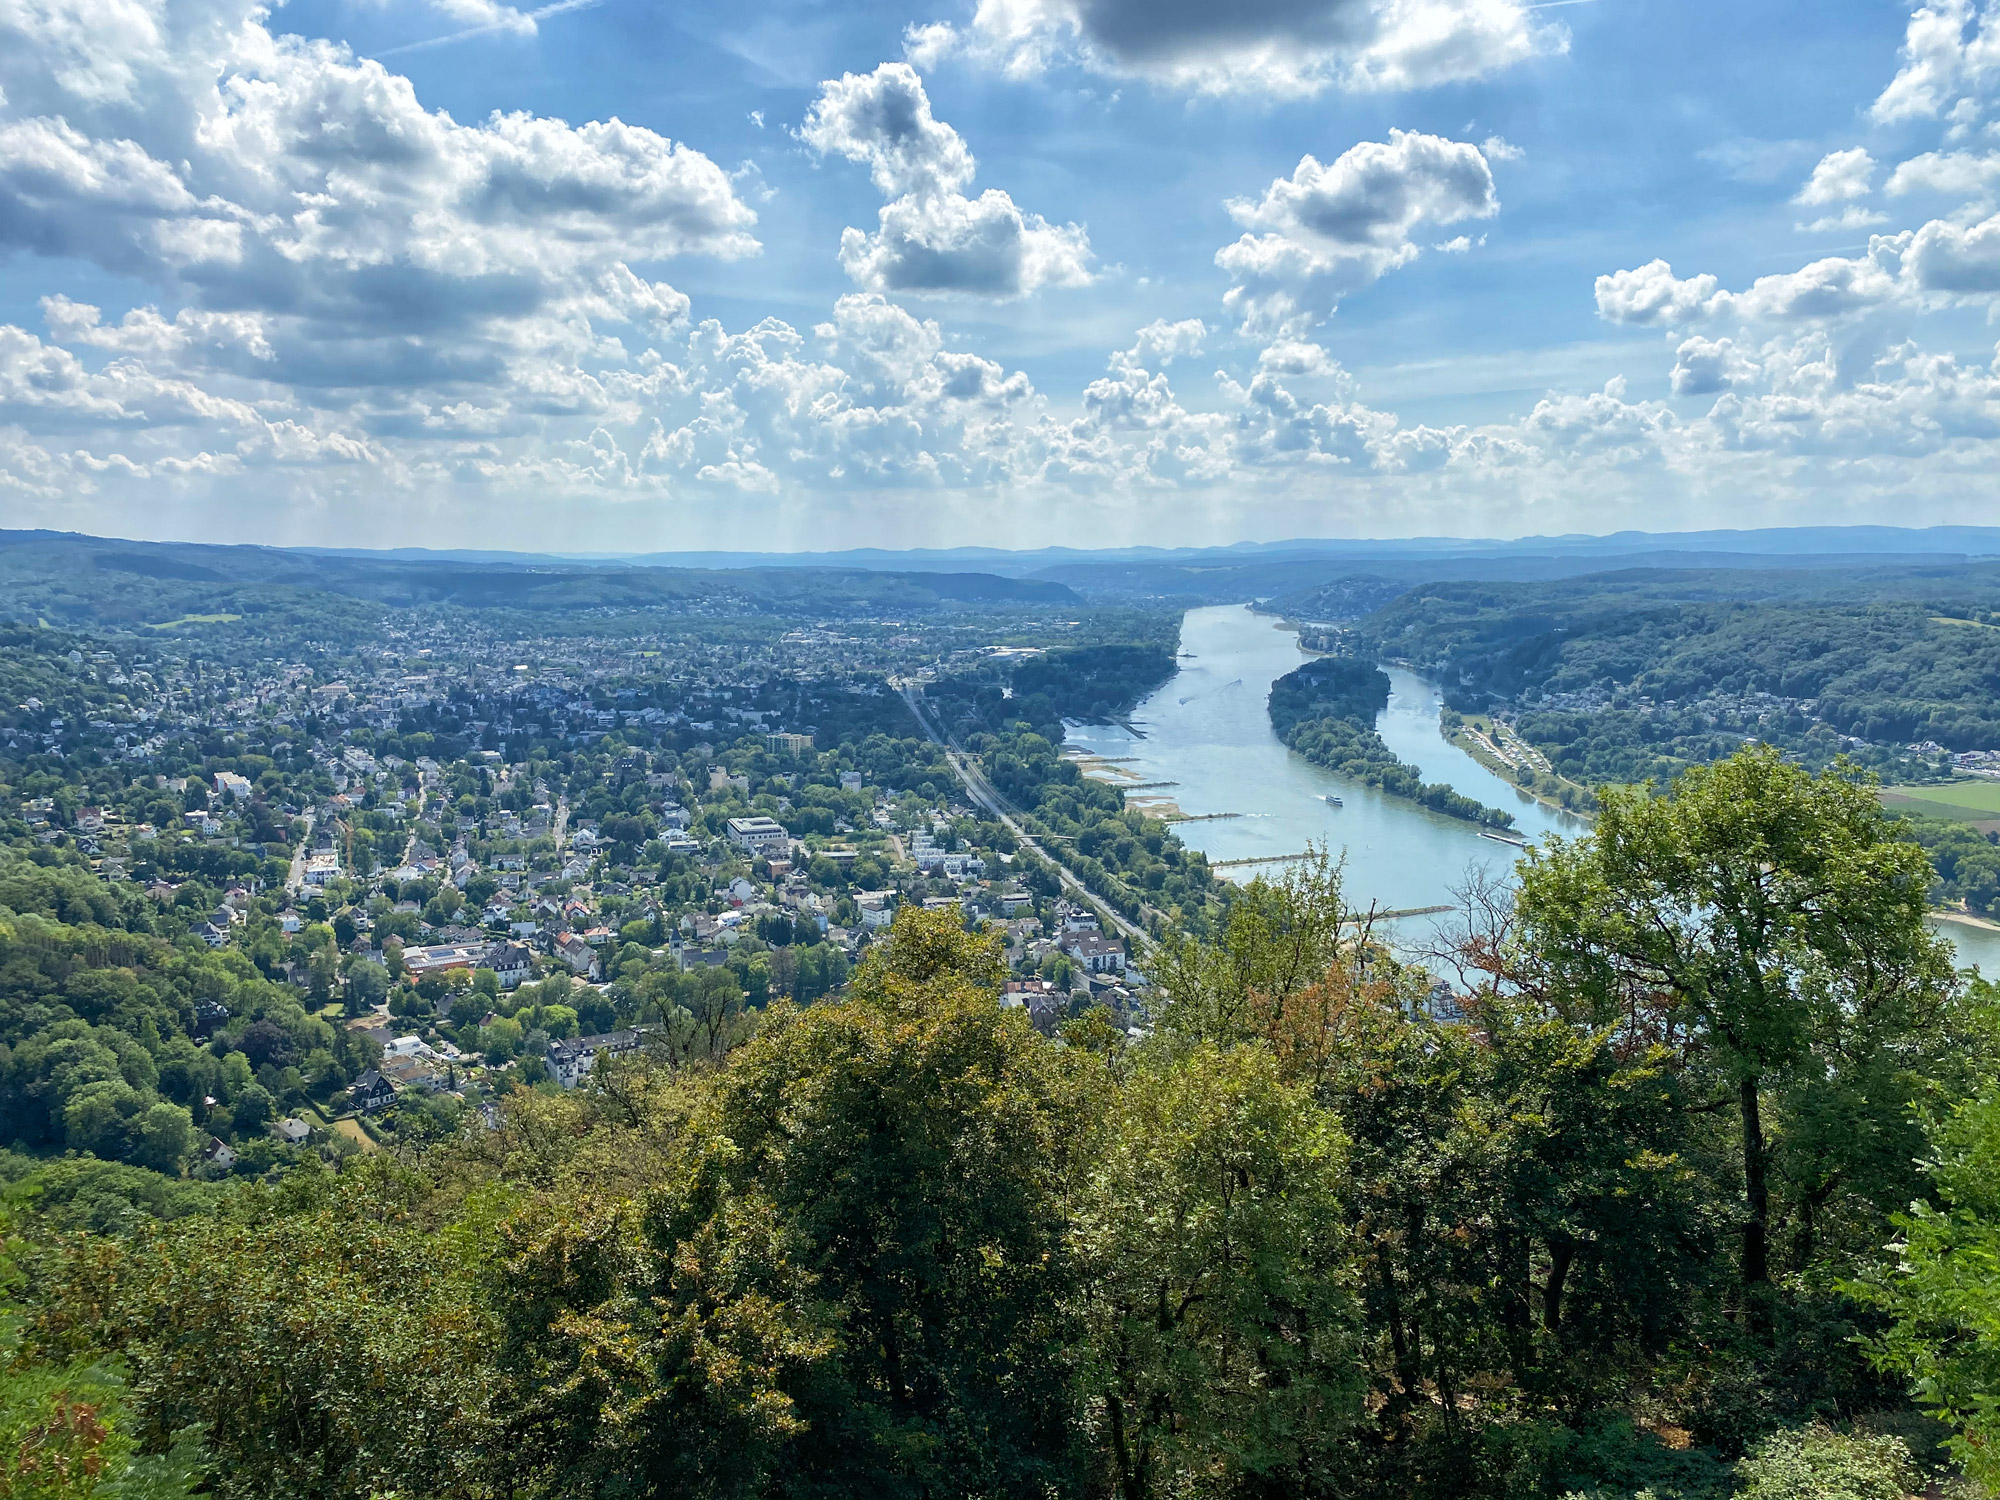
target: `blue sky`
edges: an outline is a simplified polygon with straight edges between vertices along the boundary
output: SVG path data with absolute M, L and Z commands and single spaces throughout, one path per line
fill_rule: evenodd
M 1313 535 L 1500 534 L 1726 525 L 1988 521 L 2000 430 L 1993 299 L 2000 290 L 2000 17 L 1967 4 L 1833 3 L 1799 14 L 1707 0 L 1254 0 L 950 0 L 936 5 L 511 5 L 501 1 L 0 0 L 0 524 L 211 540 L 601 549 L 1176 543 Z

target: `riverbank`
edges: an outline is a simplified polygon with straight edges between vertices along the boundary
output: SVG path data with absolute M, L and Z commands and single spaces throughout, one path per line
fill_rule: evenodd
M 1482 715 L 1462 715 L 1449 709 L 1440 713 L 1440 733 L 1448 741 L 1547 810 L 1589 820 L 1595 800 L 1592 790 L 1557 774 L 1545 756 L 1501 721 Z M 1554 780 L 1559 791 L 1552 793 L 1520 777 L 1524 771 L 1532 778 Z M 1566 793 L 1575 805 L 1561 800 Z
M 1933 920 L 1951 923 L 1985 932 L 2000 934 L 2000 922 L 1978 916 L 1961 910 L 1935 909 L 1929 914 Z
M 1414 913 L 1385 923 L 1400 944 L 1420 950 L 1450 924 L 1446 914 L 1419 914 L 1426 908 L 1452 905 L 1473 879 L 1509 882 L 1521 850 L 1489 838 L 1476 826 L 1397 799 L 1316 766 L 1282 744 L 1270 724 L 1264 702 L 1272 683 L 1310 658 L 1291 631 L 1238 605 L 1191 609 L 1183 620 L 1179 673 L 1133 711 L 1133 730 L 1118 725 L 1072 723 L 1066 727 L 1065 755 L 1105 784 L 1176 783 L 1161 794 L 1185 814 L 1172 831 L 1185 846 L 1229 867 L 1215 873 L 1247 879 L 1282 864 L 1234 864 L 1240 860 L 1280 861 L 1310 846 L 1331 848 L 1344 862 L 1344 894 L 1351 907 Z M 1391 700 L 1375 729 L 1397 757 L 1462 793 L 1515 812 L 1517 836 L 1536 844 L 1551 835 L 1573 837 L 1589 827 L 1581 818 L 1533 799 L 1524 789 L 1441 734 L 1442 695 L 1435 684 L 1393 665 Z M 1963 963 L 2000 975 L 2000 929 L 1936 915 L 1933 930 L 1949 937 Z

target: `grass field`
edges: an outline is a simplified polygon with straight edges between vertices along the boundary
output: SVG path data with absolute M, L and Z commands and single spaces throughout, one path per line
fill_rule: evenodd
M 147 625 L 146 628 L 163 631 L 190 625 L 234 623 L 242 618 L 241 614 L 224 613 L 185 615 L 176 620 Z
M 373 1152 L 380 1149 L 378 1145 L 353 1118 L 347 1118 L 335 1122 L 333 1127 L 335 1131 L 348 1137 L 356 1142 L 363 1153 Z
M 1988 817 L 2000 817 L 2000 780 L 1981 780 L 1935 785 L 1884 787 L 1884 794 L 1898 799 L 1941 804 L 1973 811 Z

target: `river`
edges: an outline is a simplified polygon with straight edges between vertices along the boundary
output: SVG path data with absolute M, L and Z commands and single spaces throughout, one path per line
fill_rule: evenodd
M 1309 843 L 1329 845 L 1345 858 L 1347 899 L 1352 907 L 1402 910 L 1449 904 L 1476 869 L 1504 877 L 1518 855 L 1512 847 L 1481 836 L 1475 826 L 1390 797 L 1316 766 L 1284 747 L 1270 727 L 1265 701 L 1272 681 L 1307 660 L 1293 632 L 1241 605 L 1191 609 L 1182 622 L 1180 671 L 1129 715 L 1131 726 L 1071 725 L 1067 745 L 1120 763 L 1142 783 L 1169 783 L 1141 794 L 1171 798 L 1192 820 L 1175 825 L 1179 837 L 1215 862 L 1300 854 Z M 1443 739 L 1437 727 L 1441 701 L 1435 686 L 1407 670 L 1389 669 L 1391 696 L 1375 727 L 1389 747 L 1431 781 L 1445 781 L 1461 793 L 1514 814 L 1516 836 L 1535 841 L 1550 834 L 1573 835 L 1588 826 L 1579 819 L 1547 809 Z M 1961 960 L 2000 974 L 2000 932 L 1938 924 L 1959 948 Z M 1421 946 L 1442 919 L 1425 915 L 1396 923 L 1399 939 Z M 1283 868 L 1272 864 L 1230 867 L 1225 873 L 1240 878 Z

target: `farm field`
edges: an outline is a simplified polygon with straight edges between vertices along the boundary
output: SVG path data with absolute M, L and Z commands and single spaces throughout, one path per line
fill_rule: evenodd
M 1884 799 L 1905 800 L 1934 803 L 1967 810 L 1989 817 L 2000 817 L 2000 781 L 1967 781 L 1936 785 L 1891 786 L 1883 788 Z

